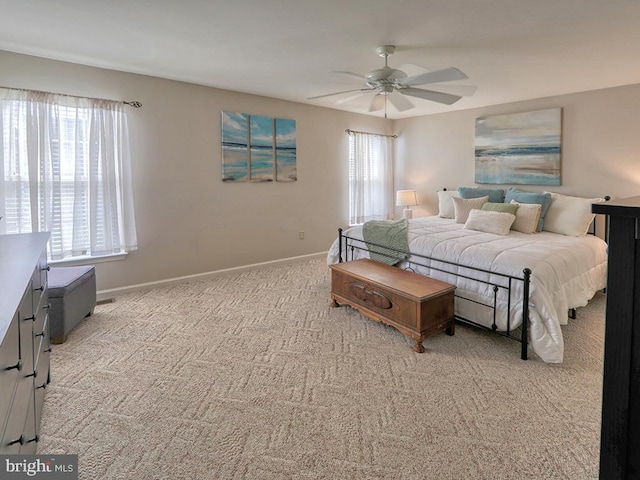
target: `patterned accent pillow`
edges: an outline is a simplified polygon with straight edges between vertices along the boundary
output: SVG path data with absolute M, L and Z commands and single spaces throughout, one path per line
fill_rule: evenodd
M 542 206 L 540 216 L 536 230 L 539 233 L 542 229 L 545 216 L 549 208 L 551 201 L 551 194 L 549 193 L 528 192 L 519 190 L 514 188 L 508 188 L 505 198 L 504 203 L 510 203 L 512 199 L 521 204 L 539 204 Z
M 516 217 L 511 229 L 520 232 L 529 234 L 537 232 L 537 227 L 542 208 L 542 205 L 538 204 L 530 204 L 520 203 L 512 199 L 510 203 L 517 206 Z
M 481 210 L 488 211 L 493 211 L 505 213 L 509 213 L 515 215 L 518 208 L 518 204 L 511 204 L 499 203 L 487 202 L 482 206 Z
M 439 207 L 439 211 L 438 216 L 444 218 L 448 218 L 452 219 L 455 218 L 455 214 L 454 205 L 452 199 L 454 197 L 459 197 L 458 191 L 454 190 L 443 190 L 437 192 L 438 196 Z
M 466 199 L 453 197 L 452 199 L 454 204 L 455 215 L 455 219 L 456 223 L 466 223 L 469 213 L 473 209 L 481 209 L 484 204 L 488 201 L 489 196 L 479 197 L 480 198 Z
M 473 230 L 500 235 L 508 235 L 512 224 L 514 223 L 516 216 L 511 213 L 473 209 L 469 213 L 468 218 L 463 228 Z

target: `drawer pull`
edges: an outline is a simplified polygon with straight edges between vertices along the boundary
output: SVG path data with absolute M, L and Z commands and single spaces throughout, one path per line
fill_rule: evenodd
M 20 445 L 24 445 L 25 442 L 24 435 L 21 435 L 18 439 L 8 442 L 7 445 L 10 446 L 19 443 Z
M 352 283 L 350 286 L 350 290 L 354 297 L 358 299 L 363 302 L 368 302 L 372 303 L 376 307 L 382 309 L 388 309 L 392 308 L 392 304 L 391 300 L 381 293 L 374 290 L 368 290 L 365 286 L 360 284 Z
M 8 367 L 7 366 L 5 370 L 9 370 L 16 369 L 19 371 L 23 370 L 22 369 L 23 363 L 21 359 L 16 363 L 17 364 Z
M 40 286 L 40 287 L 34 289 L 34 291 L 44 291 L 44 286 Z
M 25 375 L 25 378 L 34 377 L 34 378 L 37 377 L 37 371 L 38 370 L 34 369 L 33 373 L 29 374 L 30 375 Z
M 39 435 L 36 434 L 33 438 L 29 440 L 25 440 L 25 443 L 30 443 L 34 442 L 38 443 L 39 441 Z

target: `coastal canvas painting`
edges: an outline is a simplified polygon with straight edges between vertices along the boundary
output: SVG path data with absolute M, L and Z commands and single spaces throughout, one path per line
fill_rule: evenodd
M 561 185 L 561 126 L 562 108 L 554 108 L 542 110 L 477 118 L 476 123 L 475 154 L 475 182 L 481 184 L 518 184 L 556 186 Z
M 248 136 L 248 115 L 243 113 L 229 112 L 222 111 L 222 179 L 226 182 L 243 182 L 248 180 L 249 167 Z
M 222 179 L 226 182 L 271 182 L 275 180 L 282 182 L 297 181 L 296 124 L 295 120 L 233 112 L 222 111 Z
M 275 119 L 276 149 L 276 167 L 277 181 L 282 182 L 289 182 L 297 180 L 297 164 L 296 141 L 296 120 L 277 118 Z
M 250 117 L 250 178 L 251 182 L 270 182 L 274 180 L 275 169 L 274 158 L 274 119 L 270 117 L 256 115 Z

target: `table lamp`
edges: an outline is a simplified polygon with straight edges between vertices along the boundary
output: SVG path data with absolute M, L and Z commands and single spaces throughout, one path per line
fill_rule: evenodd
M 408 207 L 418 205 L 416 191 L 414 190 L 398 190 L 396 193 L 396 205 L 404 207 L 403 213 L 404 219 L 412 219 L 412 210 Z

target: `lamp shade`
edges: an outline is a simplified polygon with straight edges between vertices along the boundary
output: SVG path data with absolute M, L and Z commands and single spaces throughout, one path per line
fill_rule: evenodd
M 413 206 L 418 205 L 416 191 L 414 190 L 398 190 L 396 193 L 396 206 Z

